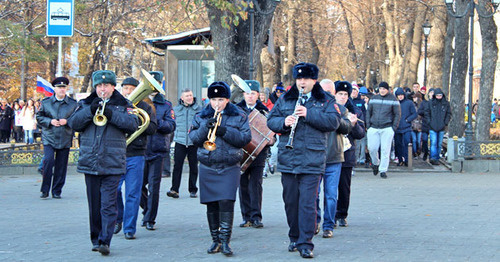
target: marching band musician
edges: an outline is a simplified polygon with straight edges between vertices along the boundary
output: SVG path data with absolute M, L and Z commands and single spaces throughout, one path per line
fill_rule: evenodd
M 155 229 L 156 220 L 159 204 L 159 197 L 161 178 L 163 167 L 163 160 L 169 153 L 167 146 L 167 135 L 175 131 L 176 126 L 175 119 L 175 115 L 170 101 L 166 100 L 162 94 L 154 91 L 150 96 L 156 110 L 157 128 L 156 133 L 148 136 L 148 141 L 146 151 L 146 160 L 144 170 L 142 193 L 140 205 L 143 209 L 143 215 L 142 226 L 151 231 Z M 163 73 L 159 71 L 153 71 L 149 72 L 160 85 L 163 81 Z
M 199 171 L 200 203 L 207 205 L 207 218 L 213 242 L 207 251 L 210 254 L 221 252 L 230 257 L 233 253 L 229 244 L 231 236 L 234 213 L 234 206 L 237 188 L 240 183 L 240 164 L 243 154 L 241 149 L 251 141 L 251 134 L 246 114 L 234 104 L 229 103 L 231 92 L 229 85 L 224 82 L 213 82 L 208 88 L 207 95 L 211 102 L 201 112 L 197 113 L 193 121 L 189 136 L 198 149 Z M 209 132 L 215 134 L 214 142 L 216 146 L 209 151 L 203 145 L 207 138 Z M 216 115 L 220 114 L 221 118 L 219 126 Z
M 117 214 L 117 209 L 116 205 L 118 184 L 122 175 L 126 173 L 126 134 L 131 134 L 137 130 L 139 123 L 137 116 L 133 112 L 133 105 L 116 90 L 116 76 L 114 72 L 106 70 L 101 70 L 93 73 L 92 80 L 94 91 L 86 98 L 80 101 L 76 110 L 68 120 L 68 125 L 80 134 L 80 151 L 77 171 L 85 174 L 85 179 L 87 190 L 87 196 L 89 208 L 90 236 L 93 246 L 91 251 L 98 251 L 103 255 L 108 255 L 110 251 L 110 243 L 113 235 Z M 107 122 L 93 120 L 96 113 L 107 118 Z
M 120 232 L 123 222 L 123 230 L 125 239 L 135 239 L 136 226 L 141 195 L 145 162 L 145 153 L 148 139 L 147 136 L 152 135 L 156 132 L 157 126 L 156 115 L 152 107 L 144 101 L 139 101 L 136 106 L 144 110 L 149 116 L 150 120 L 149 124 L 143 133 L 133 140 L 127 147 L 126 156 L 126 173 L 121 177 L 118 188 L 117 195 L 118 216 L 114 232 L 115 235 Z M 128 98 L 130 94 L 134 91 L 139 84 L 138 80 L 132 77 L 127 77 L 122 83 L 122 95 Z M 121 189 L 124 182 L 125 184 L 125 206 L 124 204 Z
M 240 201 L 240 205 L 243 221 L 240 225 L 240 227 L 248 227 L 261 228 L 263 227 L 261 210 L 262 206 L 262 198 L 263 192 L 262 188 L 263 178 L 263 172 L 267 155 L 269 150 L 269 146 L 266 146 L 256 157 L 250 165 L 241 176 L 239 192 Z M 252 80 L 245 80 L 251 90 L 250 94 L 244 92 L 244 100 L 237 104 L 248 115 L 255 109 L 265 116 L 268 114 L 269 110 L 259 99 L 259 95 L 260 85 L 258 81 Z
M 316 65 L 309 63 L 299 63 L 293 67 L 293 77 L 297 80 L 289 91 L 278 99 L 269 116 L 267 123 L 269 128 L 275 132 L 282 134 L 279 141 L 278 169 L 282 174 L 283 196 L 289 229 L 288 235 L 290 240 L 288 248 L 290 252 L 299 250 L 302 258 L 314 258 L 313 251 L 314 245 L 312 241 L 316 225 L 316 213 L 315 202 L 317 197 L 320 178 L 325 171 L 327 135 L 338 128 L 340 115 L 336 111 L 333 104 L 335 100 L 333 96 L 323 91 L 320 85 L 317 81 L 319 70 Z M 292 133 L 294 134 L 294 145 L 292 149 L 286 147 Z M 301 104 L 297 99 L 301 99 Z M 300 92 L 303 96 L 299 97 Z

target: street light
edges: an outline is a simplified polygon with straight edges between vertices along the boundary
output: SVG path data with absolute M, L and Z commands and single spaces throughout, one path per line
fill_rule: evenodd
M 429 36 L 432 25 L 430 24 L 428 20 L 426 20 L 422 27 L 425 39 L 424 48 L 424 81 L 423 86 L 427 86 L 427 50 L 428 36 Z
M 472 98 L 473 76 L 473 59 L 474 27 L 474 10 L 476 9 L 476 5 L 474 0 L 468 0 L 468 4 L 466 9 L 463 14 L 456 14 L 453 10 L 453 0 L 444 0 L 447 7 L 448 13 L 452 16 L 456 18 L 461 18 L 469 13 L 470 19 L 469 48 L 469 66 L 468 70 L 469 78 L 469 85 L 468 108 L 468 119 L 465 132 L 465 141 L 468 142 L 472 141 L 473 137 L 472 120 Z M 491 0 L 494 10 L 489 14 L 482 14 L 478 8 L 476 11 L 480 17 L 487 18 L 493 17 L 500 3 L 500 0 Z M 470 148 L 467 145 L 466 148 Z

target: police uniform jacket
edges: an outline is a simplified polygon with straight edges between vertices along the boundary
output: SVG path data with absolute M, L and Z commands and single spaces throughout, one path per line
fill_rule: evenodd
M 80 151 L 77 171 L 85 174 L 98 175 L 117 175 L 126 173 L 126 133 L 131 134 L 137 130 L 139 123 L 137 116 L 132 111 L 132 103 L 115 90 L 110 99 L 106 104 L 106 108 L 112 108 L 112 116 L 104 126 L 96 126 L 93 122 L 94 115 L 91 111 L 90 106 L 92 102 L 97 96 L 95 91 L 88 97 L 78 102 L 78 108 L 68 120 L 68 125 L 80 134 Z
M 195 97 L 192 105 L 186 106 L 183 101 L 179 98 L 179 103 L 174 109 L 176 119 L 176 128 L 173 141 L 180 144 L 187 146 L 194 145 L 188 135 L 189 128 L 190 128 L 194 117 L 196 113 L 202 110 L 202 107 L 196 103 L 196 99 Z
M 249 167 L 265 166 L 265 162 L 269 150 L 269 146 L 266 146 L 253 161 Z M 258 99 L 254 108 L 255 109 L 265 116 L 269 113 L 269 111 L 267 107 L 259 100 Z M 244 100 L 237 104 L 247 115 L 247 116 L 253 111 L 248 108 L 248 107 L 245 100 Z
M 278 170 L 281 172 L 297 174 L 323 174 L 325 170 L 327 137 L 329 132 L 335 131 L 339 126 L 340 116 L 333 105 L 335 100 L 333 96 L 323 91 L 319 83 L 316 83 L 311 92 L 311 96 L 304 105 L 307 109 L 307 117 L 300 117 L 295 131 L 293 149 L 289 149 L 285 148 L 289 138 L 291 128 L 285 126 L 285 118 L 289 115 L 293 114 L 298 97 L 299 91 L 296 85 L 293 85 L 291 89 L 279 98 L 270 113 L 267 122 L 268 126 L 272 131 L 282 134 L 279 140 Z
M 167 134 L 173 133 L 176 127 L 175 119 L 175 115 L 172 106 L 170 102 L 166 100 L 162 94 L 158 94 L 153 98 L 153 102 L 156 109 L 157 128 L 156 133 L 148 137 L 148 142 L 146 152 L 146 160 L 153 160 L 159 158 L 163 158 L 168 155 L 167 140 Z
M 213 117 L 215 111 L 209 104 L 199 113 L 194 117 L 189 136 L 195 145 L 199 147 L 197 153 L 198 161 L 206 166 L 214 168 L 223 168 L 229 166 L 238 164 L 242 158 L 243 154 L 241 149 L 251 141 L 251 134 L 246 114 L 234 104 L 228 103 L 222 114 L 221 126 L 226 127 L 226 133 L 222 136 L 216 136 L 215 144 L 217 149 L 213 151 L 208 151 L 203 147 L 203 143 L 207 140 L 209 130 L 206 126 L 206 121 Z
M 36 115 L 37 124 L 42 127 L 42 140 L 44 145 L 49 145 L 56 149 L 70 148 L 72 144 L 73 130 L 68 125 L 60 126 L 54 126 L 50 123 L 52 119 L 68 119 L 74 112 L 77 106 L 77 101 L 67 95 L 60 102 L 56 99 L 55 95 L 42 99 L 41 108 Z
M 149 135 L 153 135 L 156 132 L 157 126 L 156 114 L 152 107 L 147 103 L 141 100 L 136 106 L 146 111 L 150 118 L 150 122 L 145 131 L 130 143 L 127 147 L 127 157 L 144 156 L 146 150 L 148 138 Z

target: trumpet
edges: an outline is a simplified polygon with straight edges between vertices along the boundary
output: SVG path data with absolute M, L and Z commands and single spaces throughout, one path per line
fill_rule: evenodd
M 296 126 L 297 126 L 299 118 L 295 113 L 299 105 L 300 107 L 301 103 L 301 99 L 303 94 L 304 89 L 303 87 L 298 91 L 300 91 L 299 94 L 294 111 L 293 116 L 295 116 L 295 121 L 292 126 L 291 129 L 288 142 L 285 147 L 288 149 L 293 149 L 293 143 Z
M 93 123 L 97 126 L 103 126 L 107 124 L 107 118 L 104 114 L 105 104 L 106 106 L 106 101 L 102 101 L 101 100 L 100 105 L 95 114 L 93 118 Z
M 222 117 L 221 112 L 218 112 L 218 108 L 216 108 L 215 111 L 213 118 L 217 119 L 216 120 L 216 123 L 214 127 L 210 129 L 207 138 L 208 140 L 203 143 L 204 148 L 209 151 L 214 151 L 216 148 L 216 143 L 215 145 L 217 127 L 220 126 Z

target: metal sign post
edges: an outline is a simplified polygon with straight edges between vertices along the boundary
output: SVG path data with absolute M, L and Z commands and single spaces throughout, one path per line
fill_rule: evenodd
M 73 36 L 74 20 L 74 0 L 47 0 L 47 28 L 46 35 L 50 37 L 59 37 L 58 56 L 58 63 L 56 76 L 62 76 L 62 37 L 69 37 Z

